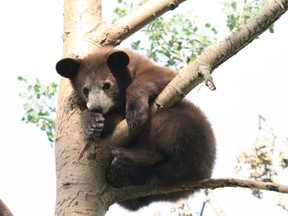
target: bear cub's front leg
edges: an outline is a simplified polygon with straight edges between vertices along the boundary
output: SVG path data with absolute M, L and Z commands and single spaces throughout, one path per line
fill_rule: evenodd
M 139 126 L 143 124 L 148 119 L 149 111 L 149 105 L 148 101 L 149 99 L 149 95 L 146 95 L 147 93 L 144 94 L 138 91 L 140 90 L 135 90 L 135 88 L 132 83 L 132 85 L 127 88 L 126 93 L 126 120 L 129 128 L 131 129 Z
M 104 122 L 105 120 L 102 114 L 97 112 L 92 112 L 87 109 L 83 111 L 81 117 L 82 126 L 84 134 L 85 139 L 87 140 L 91 139 L 96 136 L 97 137 L 99 137 L 101 134 L 103 130 L 104 126 Z

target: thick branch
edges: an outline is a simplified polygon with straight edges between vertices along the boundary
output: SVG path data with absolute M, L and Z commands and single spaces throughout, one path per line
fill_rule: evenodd
M 191 182 L 180 185 L 166 186 L 162 186 L 156 185 L 158 186 L 145 185 L 124 187 L 119 189 L 115 189 L 115 196 L 117 202 L 140 197 L 159 194 L 176 192 L 181 191 L 192 191 L 200 189 L 204 189 L 206 188 L 213 189 L 227 187 L 237 187 L 254 189 L 258 189 L 277 192 L 284 193 L 288 193 L 288 186 L 273 183 L 269 182 L 269 183 L 265 182 L 249 180 L 243 180 L 231 178 L 225 179 L 208 179 L 195 182 Z
M 152 108 L 152 113 L 154 114 L 162 110 L 171 106 L 181 100 L 186 94 L 203 81 L 203 78 L 198 75 L 203 73 L 203 68 L 210 69 L 210 73 L 217 67 L 227 60 L 246 46 L 262 33 L 284 13 L 288 10 L 288 0 L 270 0 L 256 15 L 248 20 L 227 37 L 213 46 L 207 49 L 194 61 L 189 63 L 186 67 L 179 71 L 179 74 L 171 81 L 157 98 Z M 111 136 L 104 140 L 99 140 L 98 145 L 122 145 L 129 137 L 129 133 L 126 121 L 122 121 L 116 128 Z
M 102 46 L 109 45 L 118 45 L 122 41 L 130 36 L 149 23 L 153 20 L 162 15 L 169 10 L 173 10 L 186 0 L 161 0 L 155 1 L 151 0 L 145 4 L 138 9 L 129 14 L 112 24 L 108 25 L 107 23 L 103 23 L 95 27 L 97 28 L 92 30 L 95 32 L 89 32 L 89 40 L 97 44 L 101 44 Z

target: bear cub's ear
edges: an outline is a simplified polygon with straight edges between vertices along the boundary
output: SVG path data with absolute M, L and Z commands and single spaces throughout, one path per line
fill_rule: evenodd
M 115 51 L 108 56 L 107 61 L 107 65 L 112 68 L 118 68 L 123 69 L 128 65 L 130 61 L 129 57 L 127 53 L 123 51 Z
M 76 75 L 77 72 L 80 66 L 80 62 L 75 59 L 71 58 L 64 58 L 57 62 L 56 66 L 56 70 L 58 74 L 66 78 L 71 78 Z

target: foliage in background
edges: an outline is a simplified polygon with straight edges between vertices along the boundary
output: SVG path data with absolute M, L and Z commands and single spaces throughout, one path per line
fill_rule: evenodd
M 150 23 L 141 30 L 142 35 L 141 40 L 134 40 L 131 45 L 132 49 L 143 51 L 146 55 L 162 65 L 172 67 L 175 69 L 179 69 L 195 58 L 200 55 L 203 49 L 217 42 L 216 38 L 217 30 L 211 23 L 201 23 L 198 17 L 194 15 L 190 16 L 191 12 L 184 12 L 180 14 L 176 13 L 166 14 L 158 18 Z M 118 0 L 119 5 L 114 9 L 114 13 L 120 17 L 125 15 L 146 1 L 126 1 Z
M 287 178 L 288 168 L 288 155 L 287 151 L 288 145 L 288 139 L 278 136 L 273 129 L 267 122 L 263 116 L 259 115 L 259 128 L 258 135 L 253 146 L 247 150 L 240 153 L 237 158 L 238 162 L 235 168 L 235 172 L 240 175 L 245 179 L 249 179 L 262 181 L 280 183 L 279 179 Z M 252 194 L 258 198 L 262 198 L 262 192 L 259 190 L 252 190 Z M 284 174 L 284 173 L 286 173 L 286 178 Z
M 56 110 L 55 99 L 58 92 L 58 85 L 55 83 L 49 83 L 48 85 L 44 85 L 37 78 L 33 83 L 27 82 L 29 81 L 21 76 L 18 76 L 18 81 L 22 91 L 19 95 L 23 100 L 23 108 L 25 112 L 22 121 L 34 124 L 43 131 L 45 132 L 52 146 L 54 142 L 55 132 L 55 116 Z
M 244 22 L 255 14 L 267 1 L 268 0 L 241 0 L 243 1 L 235 0 L 231 1 L 225 0 L 221 2 L 223 6 L 222 12 L 227 15 L 227 26 L 230 31 L 232 31 L 237 28 Z M 274 25 L 271 25 L 269 28 L 270 33 L 274 33 Z
M 146 51 L 147 55 L 155 61 L 161 64 L 179 69 L 186 65 L 189 61 L 193 60 L 200 55 L 203 49 L 217 42 L 216 37 L 217 31 L 210 23 L 200 24 L 198 17 L 189 18 L 189 16 L 182 14 L 173 14 L 171 18 L 161 17 L 152 22 L 142 30 L 148 39 L 148 46 L 144 44 L 141 44 L 140 40 L 133 42 L 132 47 L 135 49 L 139 48 Z

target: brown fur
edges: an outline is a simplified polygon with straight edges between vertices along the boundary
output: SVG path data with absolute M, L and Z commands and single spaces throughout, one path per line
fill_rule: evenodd
M 116 148 L 112 151 L 114 159 L 106 173 L 107 181 L 114 187 L 149 184 L 158 185 L 173 185 L 188 181 L 210 178 L 215 160 L 215 138 L 210 125 L 203 113 L 191 103 L 185 100 L 149 119 L 149 105 L 175 75 L 173 71 L 167 68 L 157 66 L 148 59 L 131 51 L 120 51 L 110 47 L 103 48 L 97 52 L 81 60 L 65 59 L 59 61 L 56 66 L 57 73 L 70 79 L 73 87 L 81 98 L 89 105 L 89 109 L 83 110 L 82 121 L 85 136 L 88 141 L 95 136 L 105 136 L 111 133 L 119 121 L 125 118 L 130 128 L 142 125 L 140 134 L 124 147 Z M 131 210 L 136 210 L 154 201 L 165 200 L 173 201 L 187 196 L 192 192 L 178 192 L 176 193 L 151 196 L 124 201 L 119 204 Z M 92 87 L 98 85 L 97 92 L 104 92 L 103 97 L 98 100 L 98 94 L 94 97 L 97 102 L 89 101 L 89 97 L 85 96 L 83 88 L 89 81 L 89 95 Z M 102 99 L 107 97 L 113 101 L 113 106 Z

